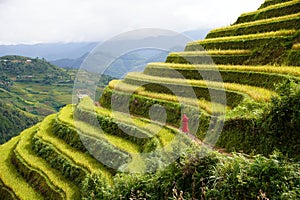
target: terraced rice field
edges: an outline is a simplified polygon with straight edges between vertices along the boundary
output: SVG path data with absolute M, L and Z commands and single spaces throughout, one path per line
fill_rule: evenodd
M 81 199 L 81 183 L 88 177 L 95 174 L 100 175 L 105 183 L 114 188 L 114 175 L 124 172 L 145 172 L 154 161 L 159 164 L 173 159 L 172 153 L 177 152 L 191 144 L 191 139 L 182 133 L 182 117 L 185 113 L 189 119 L 190 137 L 196 137 L 209 145 L 247 152 L 245 142 L 256 134 L 244 135 L 244 128 L 256 129 L 254 125 L 256 118 L 277 94 L 277 84 L 289 81 L 299 83 L 300 73 L 299 60 L 299 33 L 300 25 L 299 0 L 282 1 L 268 0 L 256 11 L 241 15 L 234 25 L 213 30 L 208 34 L 207 39 L 188 43 L 184 52 L 172 52 L 164 63 L 150 63 L 142 73 L 129 73 L 124 80 L 115 80 L 109 83 L 100 100 L 101 107 L 96 107 L 91 99 L 82 99 L 78 105 L 69 105 L 61 109 L 59 113 L 46 117 L 43 122 L 25 131 L 19 136 L 0 147 L 0 194 L 8 199 Z M 231 147 L 232 140 L 238 143 L 240 147 Z M 25 99 L 18 99 L 26 104 L 32 103 Z M 153 157 L 146 157 L 149 152 Z M 104 160 L 110 164 L 99 162 Z M 270 56 L 274 62 L 269 61 Z

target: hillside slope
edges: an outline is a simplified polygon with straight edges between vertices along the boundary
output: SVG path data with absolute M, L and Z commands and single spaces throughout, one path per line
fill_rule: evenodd
M 3 105 L 1 115 L 4 118 L 0 126 L 0 134 L 3 139 L 9 139 L 17 134 L 24 129 L 31 126 L 43 117 L 55 112 L 62 106 L 71 103 L 71 95 L 73 83 L 70 79 L 71 74 L 74 77 L 75 72 L 65 70 L 52 65 L 44 60 L 19 56 L 4 56 L 0 58 L 0 99 L 1 105 Z M 59 98 L 54 98 L 55 94 L 59 96 Z M 8 140 L 2 140 L 1 143 L 2 143 Z
M 36 116 L 32 115 L 5 103 L 0 102 L 0 144 L 4 143 L 21 132 L 23 130 L 27 128 L 32 126 L 38 122 L 38 118 Z
M 207 199 L 300 199 L 299 133 L 300 115 L 299 111 L 300 91 L 299 87 L 300 69 L 297 58 L 299 54 L 299 0 L 267 0 L 256 12 L 242 15 L 234 25 L 211 31 L 205 40 L 190 42 L 184 52 L 170 54 L 165 63 L 150 63 L 142 73 L 129 73 L 124 80 L 112 80 L 100 99 L 101 107 L 95 105 L 89 97 L 84 98 L 76 105 L 68 105 L 55 114 L 48 116 L 40 123 L 24 131 L 17 137 L 0 147 L 0 195 L 8 199 Z M 185 113 L 189 119 L 189 134 L 183 134 L 181 121 Z M 211 145 L 216 145 L 217 150 L 240 151 L 253 155 L 221 153 L 211 150 Z M 203 145 L 196 143 L 194 137 L 203 140 Z

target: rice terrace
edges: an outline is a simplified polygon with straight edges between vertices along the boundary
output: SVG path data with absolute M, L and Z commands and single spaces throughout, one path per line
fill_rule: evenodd
M 80 96 L 77 103 L 66 102 L 66 93 L 54 93 L 53 97 L 63 98 L 55 111 L 47 104 L 39 105 L 53 111 L 29 124 L 30 127 L 0 146 L 0 199 L 10 200 L 61 199 L 150 199 L 175 200 L 218 199 L 283 199 L 292 200 L 300 199 L 300 25 L 300 0 L 266 0 L 257 10 L 240 15 L 232 25 L 211 30 L 204 39 L 188 42 L 183 52 L 171 52 L 164 62 L 150 62 L 142 72 L 130 72 L 124 78 L 110 81 L 106 87 L 101 89 L 101 94 L 95 103 L 88 94 Z M 73 84 L 75 71 L 62 71 L 55 68 L 59 80 L 51 84 L 57 87 L 66 88 Z M 188 117 L 188 127 L 183 128 L 183 116 Z

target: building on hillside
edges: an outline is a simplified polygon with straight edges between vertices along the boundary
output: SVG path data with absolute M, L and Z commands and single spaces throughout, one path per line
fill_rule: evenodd
M 77 101 L 78 99 L 77 103 L 79 103 L 82 99 L 86 97 L 90 97 L 90 99 L 92 95 L 90 91 L 85 89 L 78 89 L 77 92 Z

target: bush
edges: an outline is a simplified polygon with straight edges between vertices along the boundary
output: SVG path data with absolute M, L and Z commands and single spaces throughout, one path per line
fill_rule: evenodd
M 47 144 L 37 137 L 34 137 L 33 140 L 32 149 L 38 156 L 43 158 L 48 162 L 51 167 L 60 171 L 63 176 L 68 179 L 75 182 L 78 185 L 82 184 L 81 183 L 84 179 L 88 172 L 79 167 L 75 165 L 69 160 L 67 158 L 55 151 L 55 149 L 52 144 Z
M 287 64 L 289 65 L 296 66 L 300 66 L 300 50 L 290 50 L 288 53 Z
M 300 181 L 299 170 L 299 165 L 297 164 L 288 163 L 279 153 L 275 152 L 268 158 L 258 155 L 253 157 L 253 161 L 241 155 L 235 155 L 231 158 L 220 159 L 215 168 L 211 177 L 206 185 L 206 198 L 229 199 L 297 199 L 300 197 L 299 186 Z
M 52 134 L 65 141 L 66 143 L 80 151 L 85 152 L 87 151 L 83 143 L 82 142 L 77 130 L 74 128 L 62 123 L 59 119 L 53 120 L 53 123 L 51 124 L 51 128 Z
M 271 105 L 261 120 L 261 125 L 262 131 L 266 136 L 264 137 L 273 138 L 267 141 L 270 147 L 274 146 L 284 153 L 298 160 L 300 159 L 300 140 L 299 136 L 300 124 L 300 85 L 292 81 L 287 81 L 277 86 L 277 91 L 280 97 L 273 97 Z
M 110 188 L 106 187 L 101 180 L 101 178 L 96 177 L 87 179 L 88 186 L 84 186 L 84 194 L 91 194 L 88 199 L 96 199 L 92 197 L 98 196 L 101 199 L 144 199 L 155 200 L 159 199 L 163 200 L 174 199 L 179 196 L 185 199 L 251 199 L 300 199 L 300 177 L 299 164 L 288 163 L 280 153 L 274 152 L 269 158 L 259 155 L 252 157 L 246 157 L 240 154 L 235 154 L 230 157 L 203 149 L 195 148 L 191 150 L 168 166 L 155 173 L 147 174 L 116 174 L 114 181 L 114 185 Z
M 82 199 L 85 200 L 94 200 L 99 199 L 97 200 L 103 199 L 107 199 L 107 193 L 108 187 L 104 179 L 105 178 L 102 178 L 100 174 L 91 174 L 93 175 L 88 175 L 84 180 L 81 185 Z

